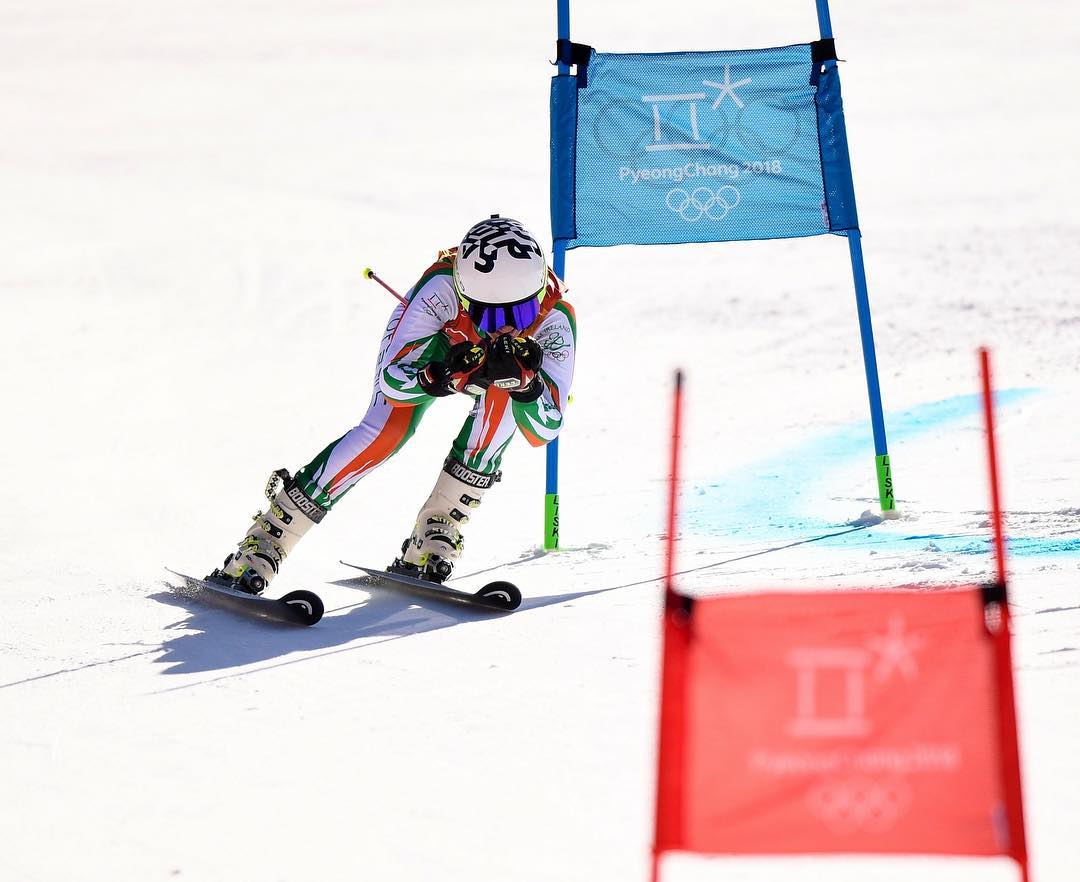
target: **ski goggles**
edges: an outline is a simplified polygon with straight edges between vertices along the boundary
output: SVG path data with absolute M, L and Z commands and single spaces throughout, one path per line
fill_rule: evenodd
M 471 302 L 465 297 L 459 298 L 473 323 L 486 333 L 493 334 L 505 326 L 510 326 L 519 331 L 524 331 L 534 322 L 540 313 L 541 295 L 537 294 L 516 303 L 491 305 Z

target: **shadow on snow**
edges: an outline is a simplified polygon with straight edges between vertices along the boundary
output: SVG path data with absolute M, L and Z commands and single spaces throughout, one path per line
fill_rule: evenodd
M 321 622 L 311 627 L 277 624 L 212 606 L 171 589 L 151 595 L 151 599 L 188 610 L 192 615 L 169 627 L 184 632 L 162 645 L 163 653 L 154 661 L 166 665 L 165 674 L 187 674 L 222 670 L 275 660 L 288 664 L 338 652 L 361 650 L 374 644 L 460 625 L 490 622 L 544 607 L 568 603 L 581 598 L 615 589 L 610 588 L 539 597 L 526 597 L 518 610 L 512 613 L 493 612 L 435 598 L 421 600 L 401 592 L 372 586 L 366 577 L 341 579 L 329 584 L 371 591 L 370 597 L 357 603 L 327 610 Z

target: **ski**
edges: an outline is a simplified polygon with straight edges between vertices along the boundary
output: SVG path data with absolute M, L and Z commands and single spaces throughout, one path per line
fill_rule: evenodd
M 306 590 L 293 591 L 278 598 L 269 598 L 244 592 L 175 571 L 167 567 L 166 571 L 183 580 L 184 584 L 181 588 L 170 583 L 170 587 L 186 596 L 202 600 L 219 607 L 276 622 L 308 626 L 316 624 L 323 617 L 324 605 L 318 595 Z
M 399 588 L 419 595 L 492 610 L 506 612 L 513 611 L 521 605 L 522 595 L 516 586 L 506 581 L 496 581 L 488 583 L 475 592 L 467 592 L 442 584 L 347 562 L 342 560 L 342 564 L 362 571 L 372 577 L 374 585 L 389 588 Z

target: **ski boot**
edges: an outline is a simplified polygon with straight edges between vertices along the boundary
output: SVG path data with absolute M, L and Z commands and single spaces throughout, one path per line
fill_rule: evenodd
M 439 583 L 445 582 L 451 575 L 455 561 L 462 555 L 464 540 L 460 529 L 469 521 L 471 510 L 479 506 L 484 492 L 501 478 L 501 473 L 487 475 L 473 470 L 451 457 L 446 458 L 443 469 L 429 498 L 420 511 L 411 536 L 403 543 L 401 556 L 387 569 L 391 572 Z
M 261 594 L 279 570 L 281 563 L 311 526 L 320 522 L 328 510 L 308 497 L 285 469 L 280 469 L 271 474 L 265 490 L 270 506 L 266 512 L 259 512 L 253 518 L 254 522 L 239 544 L 238 550 L 227 557 L 222 566 L 207 576 L 208 581 L 256 595 Z

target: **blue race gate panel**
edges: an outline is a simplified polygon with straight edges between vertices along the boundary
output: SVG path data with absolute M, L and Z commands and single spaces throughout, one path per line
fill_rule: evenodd
M 565 240 L 566 247 L 703 242 L 798 237 L 858 229 L 837 74 L 829 40 L 817 43 L 756 50 L 639 54 L 608 54 L 591 51 L 577 65 L 577 75 L 556 75 L 551 89 L 553 238 Z

